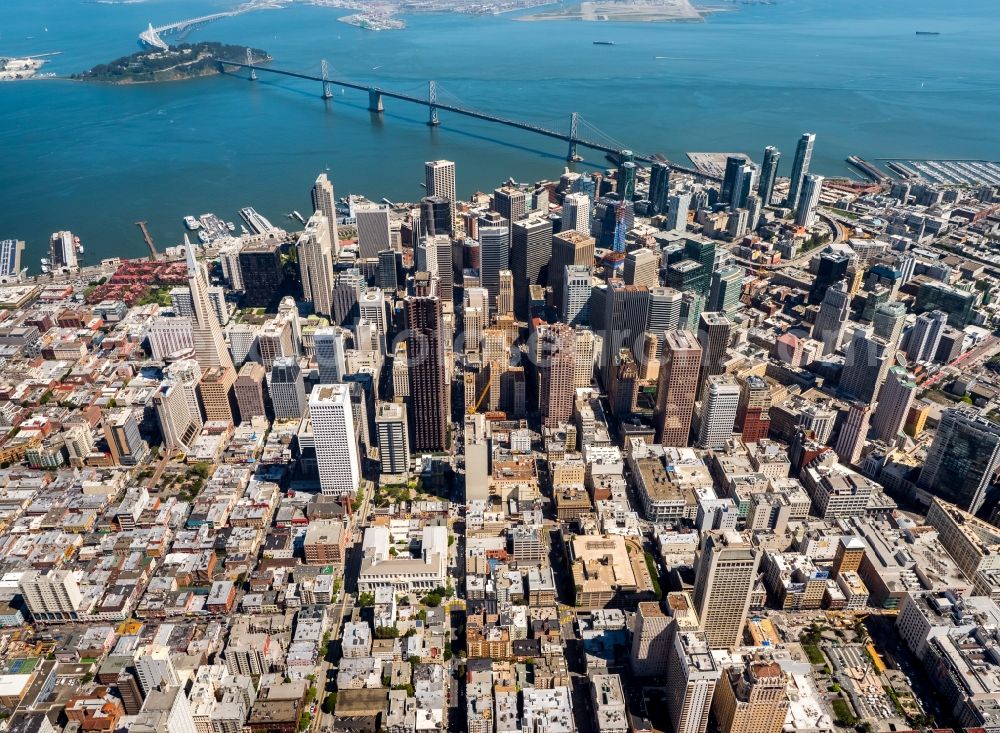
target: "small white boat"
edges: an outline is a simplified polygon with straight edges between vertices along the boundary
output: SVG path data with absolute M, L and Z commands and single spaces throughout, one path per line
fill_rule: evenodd
M 202 226 L 200 221 L 194 217 L 189 215 L 184 217 L 184 224 L 188 229 L 193 231 L 198 229 Z

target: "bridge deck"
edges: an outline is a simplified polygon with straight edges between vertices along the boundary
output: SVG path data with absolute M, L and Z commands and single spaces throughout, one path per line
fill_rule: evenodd
M 252 66 L 245 63 L 222 61 L 221 65 L 269 73 L 294 78 L 330 84 L 366 92 L 374 92 L 386 97 L 454 113 L 519 129 L 606 153 L 616 154 L 621 152 L 620 148 L 578 137 L 572 137 L 568 134 L 533 124 L 438 101 L 432 103 L 427 99 L 374 86 L 336 79 L 324 79 L 318 76 L 264 66 Z M 691 175 L 700 179 L 715 180 L 714 178 L 696 169 L 677 165 L 668 161 L 660 161 L 665 163 L 673 170 Z M 659 159 L 645 155 L 634 155 L 634 160 L 647 163 L 655 162 Z

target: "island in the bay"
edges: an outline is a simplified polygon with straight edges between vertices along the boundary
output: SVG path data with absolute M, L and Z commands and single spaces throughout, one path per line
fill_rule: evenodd
M 246 62 L 248 48 L 244 46 L 223 44 L 216 42 L 205 41 L 193 44 L 185 43 L 170 46 L 167 50 L 149 49 L 118 59 L 106 64 L 100 64 L 85 72 L 73 75 L 73 79 L 123 84 L 165 82 L 212 75 L 222 72 L 219 62 Z M 249 49 L 255 62 L 269 61 L 270 57 L 265 51 L 258 49 Z

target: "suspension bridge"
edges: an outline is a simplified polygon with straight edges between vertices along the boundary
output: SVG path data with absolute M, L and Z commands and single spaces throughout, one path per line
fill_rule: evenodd
M 452 95 L 444 96 L 442 87 L 434 80 L 428 81 L 426 96 L 343 80 L 330 78 L 327 61 L 321 61 L 321 76 L 257 65 L 248 50 L 246 62 L 218 61 L 223 72 L 229 68 L 246 70 L 249 80 L 256 80 L 258 72 L 321 83 L 322 99 L 333 99 L 332 87 L 337 86 L 368 93 L 368 111 L 375 113 L 384 112 L 386 98 L 428 107 L 428 125 L 437 127 L 440 123 L 439 113 L 443 111 L 494 123 L 562 141 L 568 144 L 566 160 L 579 162 L 578 148 L 586 148 L 617 156 L 628 150 L 626 146 L 584 119 L 578 112 L 571 112 L 567 131 L 560 131 L 522 120 L 518 120 L 473 108 Z M 717 180 L 696 169 L 675 164 L 662 157 L 630 153 L 632 161 L 648 163 L 660 162 L 669 166 L 672 170 L 690 175 L 703 180 Z

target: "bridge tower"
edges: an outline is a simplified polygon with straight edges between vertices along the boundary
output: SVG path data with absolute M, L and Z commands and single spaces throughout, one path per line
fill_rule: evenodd
M 333 95 L 329 78 L 329 67 L 326 59 L 322 59 L 321 62 L 322 86 L 322 99 L 327 100 L 332 99 Z
M 441 124 L 438 116 L 438 110 L 436 105 L 437 101 L 437 86 L 436 81 L 430 80 L 428 83 L 428 96 L 429 116 L 428 125 L 433 127 Z
M 567 157 L 567 161 L 574 162 L 582 159 L 577 152 L 577 143 L 579 116 L 577 112 L 571 113 L 569 140 L 569 145 Z
M 378 87 L 373 87 L 368 89 L 369 99 L 369 103 L 368 110 L 373 113 L 382 113 L 384 109 L 383 97 L 381 91 Z
M 248 48 L 246 52 L 246 62 L 249 72 L 248 77 L 250 81 L 254 81 L 257 79 L 256 70 L 254 66 L 254 60 L 253 55 L 251 49 Z

